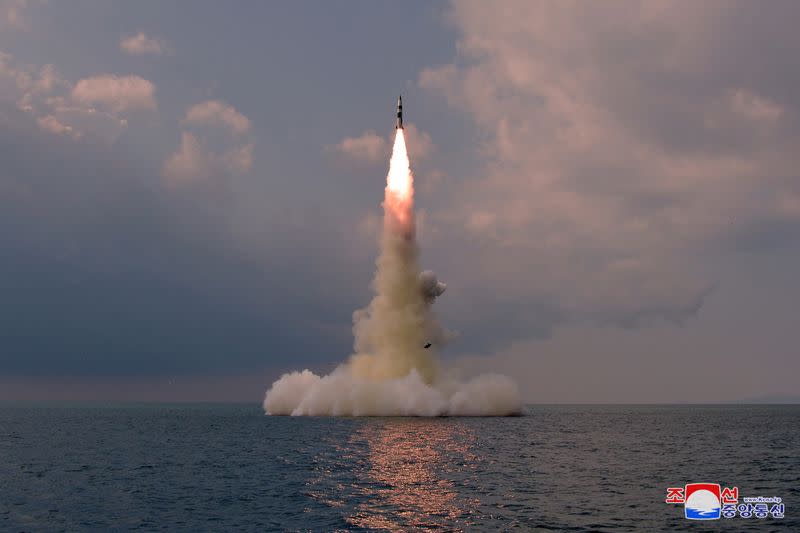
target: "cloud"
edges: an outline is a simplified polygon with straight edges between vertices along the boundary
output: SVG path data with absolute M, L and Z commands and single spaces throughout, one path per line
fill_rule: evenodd
M 227 167 L 232 169 L 237 172 L 242 173 L 246 172 L 252 169 L 253 161 L 253 151 L 254 145 L 250 143 L 240 146 L 238 146 L 224 154 L 223 158 Z
M 156 109 L 155 92 L 155 85 L 151 82 L 136 75 L 121 76 L 102 74 L 79 80 L 72 89 L 71 96 L 74 101 L 83 105 L 90 105 L 99 104 L 116 113 L 140 110 L 152 110 Z
M 120 48 L 128 54 L 138 56 L 150 54 L 151 55 L 163 55 L 169 50 L 169 46 L 163 41 L 148 36 L 141 31 L 134 35 L 120 38 Z
M 16 64 L 13 55 L 0 51 L 0 97 L 10 101 L 28 94 L 40 94 L 50 92 L 56 83 L 57 77 L 54 67 L 48 64 L 38 69 L 31 66 L 20 66 Z
M 379 136 L 374 130 L 368 130 L 356 137 L 346 137 L 336 144 L 327 146 L 326 150 L 337 154 L 350 161 L 371 164 L 384 163 L 388 160 L 392 139 Z M 420 130 L 413 124 L 408 123 L 405 127 L 405 132 L 409 153 L 414 161 L 426 159 L 433 151 L 435 147 L 429 134 Z
M 252 169 L 254 144 L 250 141 L 242 138 L 251 128 L 250 120 L 231 106 L 216 100 L 196 104 L 188 109 L 183 122 L 185 126 L 197 128 L 197 132 L 182 131 L 180 148 L 168 158 L 164 164 L 162 174 L 171 185 L 186 184 L 197 181 L 206 181 L 216 176 L 245 173 Z M 222 129 L 228 136 L 228 140 L 222 140 L 208 129 Z
M 53 65 L 49 64 L 38 67 L 31 65 L 18 66 L 11 55 L 0 52 L 0 102 L 14 102 L 17 108 L 35 117 L 38 126 L 51 134 L 64 135 L 73 139 L 89 138 L 106 143 L 114 143 L 127 128 L 127 120 L 113 110 L 96 109 L 93 105 L 74 101 L 70 96 L 73 86 L 70 82 L 62 77 Z
M 605 4 L 587 8 L 583 3 L 544 4 L 517 1 L 501 11 L 483 2 L 453 2 L 448 15 L 460 34 L 454 62 L 422 70 L 419 86 L 444 98 L 451 107 L 467 113 L 477 129 L 475 152 L 479 165 L 447 199 L 429 220 L 459 245 L 461 253 L 440 256 L 462 279 L 450 279 L 454 286 L 470 287 L 473 301 L 461 303 L 464 310 L 506 305 L 520 311 L 514 302 L 530 303 L 503 325 L 511 331 L 548 333 L 559 320 L 585 320 L 629 324 L 660 317 L 679 322 L 695 314 L 715 280 L 701 259 L 710 248 L 719 251 L 765 219 L 800 224 L 792 200 L 800 191 L 794 155 L 800 134 L 796 117 L 800 102 L 782 73 L 792 69 L 791 50 L 800 46 L 800 39 L 786 21 L 800 13 L 792 3 L 766 12 L 748 4 L 704 4 L 704 8 L 661 4 Z M 489 293 L 479 288 L 487 283 L 494 285 Z M 472 270 L 457 267 L 473 260 Z M 759 38 L 742 40 L 744 32 Z
M 178 183 L 195 179 L 207 179 L 213 174 L 216 161 L 212 156 L 208 155 L 201 145 L 200 141 L 192 134 L 187 132 L 183 132 L 181 138 L 181 144 L 179 150 L 172 155 L 166 162 L 164 166 L 164 174 L 172 183 Z
M 387 140 L 380 136 L 372 130 L 369 130 L 357 137 L 346 137 L 335 145 L 328 147 L 329 150 L 337 153 L 351 160 L 370 163 L 385 162 L 389 151 L 389 145 Z
M 161 187 L 159 176 L 152 174 L 152 161 L 125 153 L 125 147 L 72 141 L 63 133 L 55 134 L 38 127 L 34 115 L 17 109 L 12 102 L 0 102 L 0 245 L 8 257 L 0 262 L 0 279 L 6 280 L 0 312 L 0 365 L 6 379 L 28 376 L 137 376 L 214 375 L 285 364 L 309 354 L 345 353 L 352 339 L 305 325 L 310 316 L 337 316 L 344 325 L 356 303 L 347 284 L 350 272 L 342 265 L 342 282 L 320 294 L 298 299 L 294 279 L 320 279 L 320 271 L 330 277 L 332 264 L 338 260 L 324 243 L 345 238 L 312 221 L 313 212 L 301 217 L 303 226 L 287 229 L 277 208 L 262 196 L 257 199 L 257 240 L 246 241 L 233 222 L 242 211 L 223 181 L 218 187 L 175 191 Z M 235 165 L 247 165 L 247 146 L 230 156 Z M 306 246 L 296 246 L 299 231 Z
M 410 123 L 404 126 L 407 142 L 409 155 L 414 161 L 418 161 L 426 159 L 434 152 L 435 146 L 429 134 L 417 128 L 415 124 Z
M 773 122 L 780 118 L 783 113 L 783 109 L 779 105 L 764 98 L 745 89 L 732 89 L 727 96 L 730 107 L 733 111 L 755 122 Z
M 27 29 L 27 22 L 23 14 L 23 12 L 29 3 L 28 0 L 0 0 L 0 28 L 4 27 L 14 29 Z
M 61 98 L 56 97 L 48 99 L 52 114 L 60 122 L 69 127 L 74 138 L 81 138 L 87 136 L 105 143 L 115 143 L 128 127 L 128 121 L 113 113 L 89 107 L 74 105 Z
M 231 106 L 217 100 L 210 100 L 195 105 L 189 108 L 184 119 L 185 123 L 195 125 L 226 126 L 233 134 L 240 135 L 248 132 L 250 128 L 250 120 Z
M 213 177 L 230 173 L 241 173 L 249 171 L 252 167 L 252 157 L 253 145 L 249 144 L 220 153 L 213 151 L 194 135 L 184 130 L 181 137 L 181 144 L 178 150 L 169 157 L 164 165 L 163 174 L 170 184 L 175 185 L 201 180 L 207 180 Z
M 80 137 L 80 133 L 76 132 L 71 126 L 65 125 L 58 121 L 56 117 L 52 115 L 47 115 L 37 119 L 37 124 L 44 130 L 59 134 L 64 134 L 76 137 Z

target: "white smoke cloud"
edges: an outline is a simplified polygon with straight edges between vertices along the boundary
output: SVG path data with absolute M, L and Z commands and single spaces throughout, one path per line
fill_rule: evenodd
M 419 250 L 415 236 L 413 177 L 410 170 L 403 131 L 398 129 L 392 154 L 384 201 L 384 221 L 380 254 L 373 286 L 375 296 L 367 307 L 353 312 L 355 353 L 332 373 L 321 377 L 308 370 L 285 374 L 266 392 L 264 410 L 272 415 L 355 416 L 429 416 L 458 415 L 471 416 L 510 415 L 521 413 L 521 404 L 516 384 L 507 377 L 491 374 L 483 375 L 466 382 L 455 380 L 442 369 L 436 357 L 436 348 L 453 335 L 441 326 L 431 310 L 431 305 L 447 288 L 432 271 L 421 272 L 418 264 Z
M 508 377 L 495 374 L 484 374 L 464 383 L 453 381 L 443 381 L 432 384 L 426 383 L 414 368 L 404 377 L 385 380 L 366 379 L 354 375 L 350 367 L 343 365 L 329 375 L 321 377 L 308 370 L 286 374 L 273 384 L 264 401 L 264 410 L 271 415 L 340 416 L 497 416 L 518 414 L 520 410 L 519 395 L 516 383 Z

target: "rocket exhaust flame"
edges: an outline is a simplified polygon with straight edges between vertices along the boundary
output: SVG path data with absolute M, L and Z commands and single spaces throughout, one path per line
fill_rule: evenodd
M 390 164 L 390 168 L 387 177 L 387 193 L 386 202 L 395 197 L 404 200 L 409 200 L 413 202 L 413 176 L 411 172 L 405 141 L 404 130 L 399 129 L 396 133 Z M 406 209 L 413 210 L 413 204 Z
M 329 375 L 320 377 L 308 370 L 283 375 L 265 394 L 264 409 L 269 414 L 348 416 L 439 416 L 443 415 L 490 416 L 518 414 L 522 411 L 515 382 L 503 375 L 481 375 L 463 384 L 442 373 L 434 351 L 448 336 L 432 313 L 431 304 L 446 288 L 431 271 L 420 272 L 414 213 L 414 184 L 402 126 L 402 106 L 398 100 L 397 126 L 383 202 L 384 224 L 376 272 L 372 286 L 375 294 L 369 306 L 353 313 L 354 355 Z
M 413 237 L 415 231 L 413 214 L 414 202 L 413 176 L 411 172 L 405 141 L 404 129 L 397 129 L 390 164 L 384 200 L 385 218 L 385 226 L 396 222 L 404 235 Z

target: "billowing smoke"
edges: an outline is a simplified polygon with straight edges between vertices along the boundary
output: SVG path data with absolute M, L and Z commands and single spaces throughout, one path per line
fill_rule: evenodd
M 419 278 L 420 286 L 427 303 L 432 303 L 438 297 L 443 294 L 446 289 L 446 284 L 438 281 L 436 274 L 433 271 L 427 270 L 420 273 Z
M 504 375 L 483 375 L 466 382 L 453 379 L 439 366 L 436 349 L 453 336 L 440 325 L 430 307 L 447 288 L 431 270 L 420 272 L 414 213 L 414 190 L 403 130 L 397 129 L 384 198 L 384 224 L 376 272 L 372 285 L 375 295 L 369 305 L 353 313 L 354 355 L 329 375 L 320 377 L 308 370 L 283 375 L 266 393 L 264 408 L 268 414 L 350 416 L 434 416 L 449 415 L 482 416 L 518 414 L 522 409 L 515 383 Z

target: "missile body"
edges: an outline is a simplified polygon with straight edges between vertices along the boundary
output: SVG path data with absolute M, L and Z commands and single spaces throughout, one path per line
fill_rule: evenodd
M 399 96 L 397 101 L 396 124 L 396 129 L 403 129 L 403 121 L 402 100 L 402 96 Z

